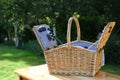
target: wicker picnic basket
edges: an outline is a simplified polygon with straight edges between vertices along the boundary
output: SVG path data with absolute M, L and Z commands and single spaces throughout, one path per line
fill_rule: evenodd
M 80 37 L 81 36 L 80 33 L 80 26 L 78 21 L 77 18 L 73 17 L 71 17 L 68 22 L 67 37 L 67 43 L 59 46 L 56 48 L 52 48 L 54 49 L 44 51 L 44 53 L 47 65 L 48 65 L 49 72 L 52 74 L 67 75 L 77 75 L 90 76 L 94 76 L 98 71 L 101 67 L 102 51 L 105 45 L 115 24 L 115 22 L 109 22 L 105 27 L 101 36 L 99 40 L 98 40 L 94 43 L 81 40 Z M 71 28 L 72 20 L 74 20 L 77 28 L 77 40 L 71 42 L 71 36 L 70 38 L 71 34 Z

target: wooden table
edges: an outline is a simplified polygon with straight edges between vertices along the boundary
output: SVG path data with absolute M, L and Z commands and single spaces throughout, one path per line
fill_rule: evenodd
M 35 66 L 21 69 L 17 70 L 15 70 L 15 72 L 18 76 L 19 80 L 120 80 L 120 76 L 116 75 L 115 75 L 101 71 L 98 72 L 95 77 L 91 77 L 77 76 L 66 76 L 54 75 L 50 75 L 48 71 L 47 65 L 45 64 L 43 65 Z

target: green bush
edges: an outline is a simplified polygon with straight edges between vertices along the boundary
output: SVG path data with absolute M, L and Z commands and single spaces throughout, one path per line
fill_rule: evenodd
M 119 59 L 120 55 L 120 39 L 118 34 L 114 34 L 112 35 L 111 36 L 111 37 L 105 47 L 105 51 L 106 63 L 109 64 L 120 64 L 120 57 Z
M 8 41 L 4 41 L 3 45 L 4 43 L 4 45 L 13 46 L 15 45 L 14 41 L 10 41 L 12 40 Z
M 84 16 L 82 17 L 81 17 L 79 21 L 80 21 L 81 35 L 82 39 L 85 40 L 91 41 L 95 41 L 97 36 L 100 31 L 101 26 L 100 28 L 98 22 L 99 24 L 99 17 L 97 16 Z
M 27 50 L 31 51 L 38 54 L 38 55 L 42 55 L 43 53 L 41 48 L 38 42 L 36 41 L 38 40 L 31 40 L 33 41 L 28 41 L 28 42 L 24 44 L 23 48 Z

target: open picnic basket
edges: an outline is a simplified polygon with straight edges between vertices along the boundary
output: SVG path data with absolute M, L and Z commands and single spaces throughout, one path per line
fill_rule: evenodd
M 68 22 L 67 35 L 67 43 L 59 46 L 55 48 L 48 50 L 43 50 L 44 52 L 45 57 L 47 65 L 48 65 L 49 72 L 52 74 L 69 75 L 77 75 L 90 76 L 94 76 L 98 71 L 101 67 L 102 51 L 111 33 L 111 32 L 115 25 L 115 22 L 109 22 L 105 27 L 102 34 L 101 35 L 100 39 L 98 40 L 94 43 L 86 41 L 81 40 L 80 37 L 80 27 L 79 22 L 76 17 L 71 17 Z M 71 28 L 72 20 L 74 20 L 77 28 L 77 40 L 71 42 Z M 36 36 L 38 41 L 40 42 L 38 38 L 39 38 L 37 34 Z M 35 33 L 35 34 L 37 33 L 33 30 Z

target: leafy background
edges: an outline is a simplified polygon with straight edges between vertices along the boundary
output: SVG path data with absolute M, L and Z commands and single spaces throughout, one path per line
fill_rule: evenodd
M 120 64 L 120 57 L 119 59 L 120 51 L 120 36 L 120 20 L 119 22 L 120 16 L 119 17 L 120 11 L 120 4 L 119 6 L 120 1 L 118 0 L 71 0 L 0 0 L 0 35 L 0 43 L 3 44 L 10 45 L 14 45 L 14 39 L 16 33 L 19 41 L 19 45 L 16 47 L 23 49 L 28 49 L 34 51 L 39 54 L 41 54 L 42 53 L 37 42 L 34 34 L 32 30 L 32 27 L 35 25 L 46 24 L 50 25 L 51 29 L 54 27 L 56 27 L 57 37 L 64 43 L 66 43 L 66 38 L 67 22 L 70 16 L 76 16 L 79 20 L 81 27 L 81 31 L 82 39 L 84 40 L 91 41 L 93 42 L 97 40 L 96 36 L 97 36 L 99 32 L 101 32 L 104 27 L 107 23 L 108 22 L 112 21 L 116 21 L 116 25 L 109 40 L 106 45 L 105 49 L 106 63 L 113 64 Z M 72 39 L 74 40 L 76 37 L 76 31 L 75 24 L 73 24 L 72 31 Z M 18 28 L 17 33 L 14 32 L 14 27 L 15 23 L 17 27 Z

